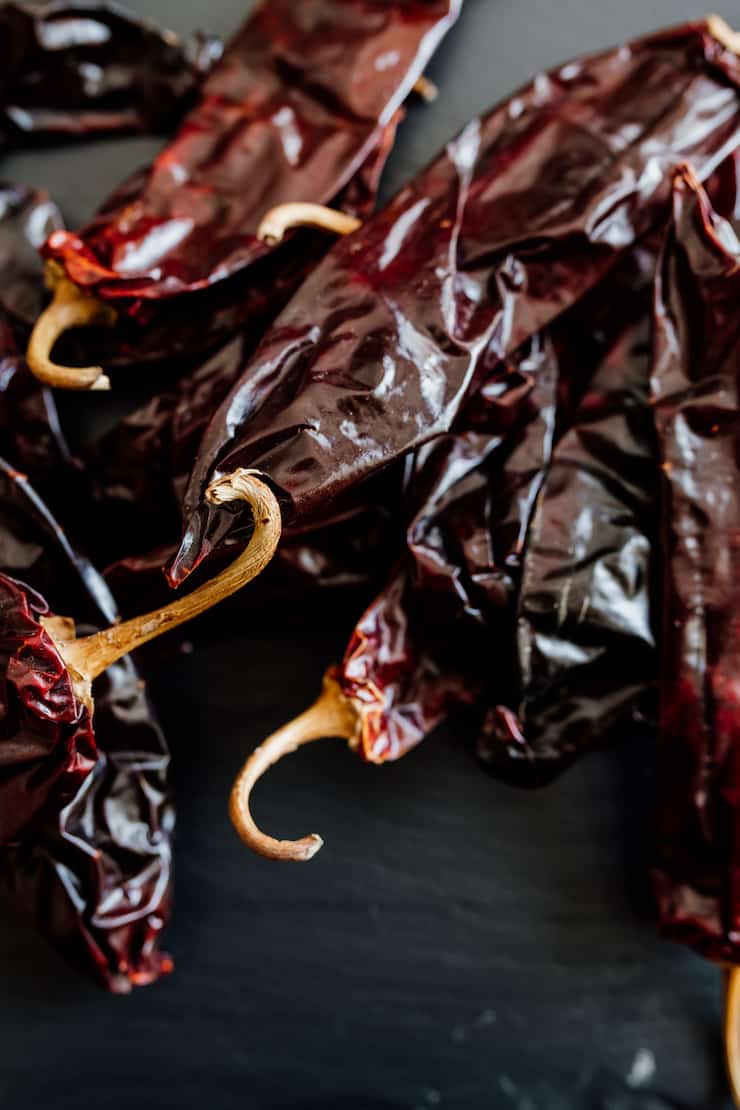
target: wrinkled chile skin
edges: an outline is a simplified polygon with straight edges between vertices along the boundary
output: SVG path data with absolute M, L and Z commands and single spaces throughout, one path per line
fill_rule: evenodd
M 436 161 L 363 228 L 336 244 L 277 320 L 206 430 L 185 500 L 186 528 L 180 552 L 169 573 L 173 584 L 181 581 L 228 533 L 232 516 L 209 508 L 203 495 L 210 480 L 241 465 L 262 470 L 285 500 L 287 516 L 318 520 L 332 500 L 396 457 L 449 430 L 474 381 L 484 353 L 505 357 L 583 296 L 668 209 L 671 166 L 690 155 L 700 177 L 707 177 L 740 136 L 740 109 L 737 90 L 740 61 L 709 35 L 705 24 L 693 24 L 570 64 L 532 83 L 481 120 L 473 121 Z
M 53 642 L 42 626 L 40 618 L 50 616 L 49 610 L 43 598 L 19 582 L 0 573 L 0 848 L 26 835 L 34 835 L 34 821 L 46 811 L 57 813 L 69 802 L 94 765 L 97 753 L 90 712 L 74 698 L 70 676 Z
M 134 574 L 137 557 L 144 555 L 140 566 L 147 574 L 153 548 L 168 545 L 173 548 L 161 556 L 159 566 L 174 554 L 181 525 L 181 502 L 201 437 L 213 414 L 230 389 L 269 323 L 286 299 L 289 278 L 284 267 L 278 279 L 259 285 L 263 308 L 256 318 L 205 361 L 185 371 L 169 390 L 164 391 L 125 418 L 85 453 L 84 461 L 92 479 L 90 494 L 96 503 L 107 545 L 100 554 L 104 562 L 125 560 L 129 574 Z M 393 144 L 396 118 L 383 132 L 381 141 L 338 199 L 342 209 L 364 220 L 373 210 L 383 167 Z M 329 247 L 329 238 L 318 236 L 305 240 L 299 252 L 293 251 L 292 276 L 306 272 Z M 208 327 L 215 334 L 219 327 L 230 333 L 233 323 L 224 312 L 219 325 L 209 318 Z M 317 556 L 323 563 L 330 551 Z
M 3 646 L 0 656 L 0 837 L 0 885 L 67 959 L 112 991 L 124 992 L 171 969 L 171 960 L 158 947 L 171 910 L 171 839 L 174 817 L 167 791 L 168 750 L 132 660 L 122 659 L 96 681 L 94 733 L 89 712 L 72 697 L 69 676 L 51 640 L 38 622 L 49 608 L 36 589 L 52 600 L 55 609 L 104 626 L 117 619 L 115 603 L 105 584 L 89 562 L 72 549 L 64 533 L 23 476 L 0 459 L 0 629 Z M 33 582 L 35 589 L 19 584 L 20 576 Z
M 740 252 L 735 197 L 727 191 L 714 200 L 733 222 L 727 222 L 714 208 L 691 171 L 675 178 L 673 224 L 664 249 L 655 299 L 656 353 L 652 384 L 662 463 L 664 605 L 661 694 L 653 880 L 663 933 L 713 960 L 740 963 L 740 889 L 737 876 L 740 857 L 740 700 L 738 677 L 740 673 L 740 332 L 737 309 L 740 292 Z
M 610 726 L 622 725 L 652 701 L 656 667 L 650 591 L 650 523 L 655 517 L 656 453 L 648 398 L 650 287 L 657 250 L 638 247 L 585 299 L 505 362 L 495 365 L 465 405 L 450 435 L 439 437 L 418 452 L 409 485 L 404 555 L 399 567 L 357 625 L 337 677 L 361 716 L 361 753 L 372 762 L 399 757 L 454 709 L 476 703 L 467 728 L 489 708 L 479 740 L 479 753 L 496 776 L 527 786 L 539 785 L 564 769 L 581 752 L 608 739 Z
M 461 0 L 403 0 L 399 3 L 321 0 L 298 4 L 291 0 L 264 0 L 236 35 L 204 84 L 199 101 L 154 163 L 125 182 L 83 231 L 51 235 L 44 253 L 62 264 L 73 282 L 112 302 L 120 312 L 143 327 L 123 329 L 128 349 L 119 357 L 142 360 L 169 355 L 178 339 L 175 324 L 196 313 L 201 327 L 186 327 L 190 349 L 208 350 L 215 340 L 208 317 L 223 338 L 225 311 L 233 328 L 263 313 L 260 286 L 284 282 L 289 294 L 297 279 L 291 275 L 296 249 L 290 242 L 272 247 L 255 238 L 260 220 L 269 206 L 293 200 L 332 204 L 376 150 L 437 45 L 457 17 Z M 202 301 L 192 294 L 215 289 L 238 275 L 242 277 L 232 288 Z M 186 297 L 176 309 L 165 302 Z

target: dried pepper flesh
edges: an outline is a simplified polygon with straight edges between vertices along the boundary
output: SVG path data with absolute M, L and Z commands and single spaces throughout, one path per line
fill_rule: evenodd
M 290 0 L 262 2 L 236 35 L 203 85 L 199 99 L 174 138 L 151 166 L 136 174 L 108 200 L 92 223 L 78 233 L 61 232 L 51 236 L 44 250 L 71 282 L 120 314 L 122 326 L 104 353 L 114 362 L 128 363 L 207 351 L 241 327 L 275 313 L 300 281 L 316 252 L 315 236 L 294 236 L 281 245 L 266 243 L 255 234 L 267 208 L 291 200 L 336 204 L 365 165 L 376 165 L 390 146 L 402 105 L 437 45 L 457 16 L 461 0 L 404 0 L 398 3 L 322 0 L 296 5 Z M 351 209 L 361 198 L 354 187 L 345 198 Z
M 671 166 L 690 156 L 700 177 L 707 178 L 740 137 L 739 57 L 715 38 L 710 22 L 685 26 L 565 66 L 536 80 L 483 119 L 472 122 L 432 165 L 361 229 L 337 243 L 276 321 L 207 429 L 185 498 L 186 531 L 170 576 L 176 583 L 227 537 L 235 520 L 204 505 L 201 493 L 212 478 L 244 465 L 264 473 L 283 499 L 286 520 L 316 521 L 369 475 L 431 439 L 450 430 L 486 359 L 507 357 L 597 285 L 618 258 L 665 217 L 669 207 Z
M 58 657 L 39 619 L 49 612 L 41 590 L 58 611 L 78 613 L 84 621 L 101 625 L 116 619 L 115 603 L 104 582 L 90 564 L 70 547 L 65 535 L 26 480 L 4 462 L 0 462 L 0 565 L 3 723 L 0 744 L 0 885 L 65 957 L 113 991 L 127 991 L 133 984 L 149 982 L 171 967 L 170 957 L 160 951 L 159 938 L 169 918 L 171 901 L 171 843 L 174 815 L 167 791 L 168 750 L 134 663 L 128 657 L 114 664 L 96 686 L 95 735 L 89 710 L 74 699 Z M 49 713 L 37 712 L 42 701 Z M 20 584 L 21 577 L 36 588 Z

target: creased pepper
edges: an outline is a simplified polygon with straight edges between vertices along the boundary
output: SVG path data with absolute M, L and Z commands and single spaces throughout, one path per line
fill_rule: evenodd
M 716 211 L 692 170 L 686 166 L 675 178 L 673 225 L 663 252 L 655 301 L 655 358 L 652 385 L 662 467 L 663 524 L 663 624 L 656 810 L 656 838 L 653 875 L 662 931 L 719 963 L 737 965 L 740 916 L 738 805 L 740 777 L 740 487 L 738 481 L 740 433 L 740 330 L 736 313 L 740 288 L 740 246 L 735 204 L 722 205 L 728 220 Z M 725 1041 L 729 1073 L 736 1102 L 740 1106 L 740 979 L 735 965 L 728 976 Z
M 589 291 L 624 252 L 666 215 L 669 202 L 671 166 L 690 154 L 701 177 L 707 177 L 740 137 L 739 59 L 722 40 L 728 28 L 712 19 L 648 37 L 624 47 L 568 64 L 536 80 L 483 119 L 471 122 L 438 159 L 379 214 L 335 245 L 280 316 L 207 428 L 185 498 L 186 532 L 169 577 L 177 583 L 232 531 L 238 521 L 205 505 L 202 494 L 211 479 L 240 465 L 260 470 L 279 492 L 287 520 L 316 521 L 364 478 L 450 428 L 479 375 L 482 356 L 505 358 Z
M 473 721 L 484 719 L 480 748 L 497 774 L 532 785 L 546 780 L 588 746 L 607 738 L 606 724 L 624 724 L 651 702 L 656 665 L 649 590 L 650 531 L 657 466 L 648 389 L 650 354 L 648 334 L 656 250 L 648 244 L 636 248 L 586 298 L 502 363 L 494 363 L 464 407 L 450 434 L 439 436 L 417 452 L 408 485 L 404 552 L 390 580 L 356 625 L 341 666 L 329 672 L 321 699 L 305 714 L 272 736 L 248 761 L 233 791 L 231 813 L 238 832 L 251 847 L 274 858 L 308 859 L 321 844 L 318 838 L 278 845 L 256 828 L 249 812 L 250 789 L 268 766 L 298 744 L 336 733 L 374 764 L 401 757 L 456 708 L 474 706 Z
M 84 323 L 111 323 L 118 312 L 123 330 L 113 341 L 118 361 L 139 361 L 207 350 L 242 326 L 276 312 L 305 273 L 304 249 L 312 256 L 310 243 L 269 244 L 256 234 L 267 207 L 289 201 L 336 202 L 364 164 L 374 165 L 391 141 L 400 109 L 442 36 L 457 17 L 460 0 L 371 0 L 312 0 L 297 5 L 293 0 L 265 0 L 244 24 L 203 86 L 199 100 L 177 134 L 152 165 L 122 185 L 89 226 L 78 233 L 57 233 L 48 240 L 49 277 L 56 290 L 55 303 L 41 319 L 28 352 L 31 369 L 49 383 L 70 388 L 106 388 L 106 379 L 100 368 L 64 368 L 49 361 L 53 344 L 60 332 Z
M 40 678 L 49 683 L 60 665 L 40 624 L 47 607 L 41 596 L 18 583 L 21 575 L 57 604 L 76 611 L 86 621 L 99 624 L 116 619 L 115 604 L 105 584 L 89 562 L 73 550 L 63 532 L 25 478 L 0 459 L 0 625 L 3 641 L 0 751 L 0 886 L 70 961 L 114 991 L 128 991 L 132 984 L 149 982 L 171 967 L 171 960 L 159 950 L 159 937 L 167 922 L 171 903 L 171 838 L 174 816 L 167 794 L 168 751 L 139 675 L 130 657 L 117 661 L 96 686 L 95 731 L 84 708 L 64 698 L 63 683 L 56 684 L 55 718 L 36 714 Z M 29 658 L 11 654 L 14 639 L 34 648 L 35 682 L 30 682 Z

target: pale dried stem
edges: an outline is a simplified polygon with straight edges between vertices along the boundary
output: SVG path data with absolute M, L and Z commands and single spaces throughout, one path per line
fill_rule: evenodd
M 302 202 L 291 202 L 275 207 L 268 211 L 262 219 L 257 231 L 257 237 L 265 243 L 276 245 L 282 241 L 287 231 L 294 228 L 308 226 L 322 229 L 338 235 L 347 235 L 357 230 L 362 225 L 360 220 L 340 211 L 317 204 Z
M 108 390 L 111 382 L 100 366 L 70 367 L 52 362 L 51 354 L 56 342 L 66 331 L 76 328 L 95 326 L 112 327 L 117 315 L 113 308 L 80 289 L 66 277 L 60 267 L 55 262 L 48 262 L 46 270 L 46 280 L 53 293 L 53 299 L 37 320 L 30 338 L 27 351 L 27 362 L 33 374 L 46 385 L 67 390 Z
M 413 91 L 426 103 L 432 103 L 439 97 L 439 88 L 429 79 L 423 75 L 418 78 L 413 87 Z
M 268 737 L 252 754 L 244 765 L 233 787 L 230 800 L 230 816 L 236 830 L 245 844 L 258 854 L 274 860 L 304 862 L 309 860 L 322 848 L 322 838 L 315 833 L 297 840 L 278 840 L 263 833 L 256 824 L 250 811 L 250 796 L 255 783 L 278 761 L 301 746 L 322 738 L 337 737 L 355 742 L 358 729 L 358 714 L 352 704 L 342 693 L 336 680 L 327 674 L 324 680 L 322 693 L 310 708 Z
M 725 20 L 720 16 L 716 14 L 709 14 L 706 19 L 707 30 L 722 46 L 734 53 L 740 55 L 740 32 L 733 30 Z
M 91 682 L 118 659 L 156 637 L 197 616 L 245 585 L 260 574 L 272 558 L 281 535 L 281 517 L 279 505 L 272 491 L 254 472 L 241 469 L 212 483 L 207 492 L 208 499 L 217 504 L 242 500 L 250 506 L 255 527 L 248 546 L 222 573 L 192 592 L 160 609 L 131 619 L 84 638 L 57 641 L 57 647 L 72 675 L 78 697 L 90 705 Z
M 732 1096 L 735 1106 L 740 1108 L 740 967 L 730 967 L 726 973 L 724 1020 L 724 1049 L 727 1073 Z

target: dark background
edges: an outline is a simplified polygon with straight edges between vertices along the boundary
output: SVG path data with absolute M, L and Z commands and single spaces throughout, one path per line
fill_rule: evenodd
M 0 1101 L 1 1110 L 104 1108 L 369 1110 L 373 1108 L 476 1110 L 719 1110 L 725 1106 L 719 1034 L 720 976 L 714 968 L 656 937 L 645 868 L 652 753 L 648 740 L 628 736 L 620 750 L 591 757 L 546 791 L 532 796 L 498 784 L 483 773 L 448 729 L 399 764 L 370 769 L 334 742 L 311 746 L 277 769 L 258 790 L 255 811 L 269 829 L 285 836 L 320 830 L 327 845 L 311 866 L 281 866 L 256 859 L 241 848 L 226 819 L 226 795 L 242 758 L 264 735 L 311 700 L 325 665 L 341 653 L 348 621 L 339 606 L 304 628 L 295 613 L 251 624 L 227 637 L 201 624 L 192 654 L 154 659 L 149 668 L 153 692 L 172 744 L 179 815 L 176 917 L 167 937 L 178 967 L 172 978 L 126 998 L 107 997 L 71 971 L 20 922 L 3 912 L 0 946 Z M 442 92 L 436 105 L 412 107 L 386 174 L 386 195 L 423 164 L 459 126 L 543 67 L 704 11 L 683 0 L 467 0 L 462 17 L 428 70 Z M 73 227 L 157 144 L 135 139 L 15 157 L 3 166 L 4 176 L 51 188 Z M 252 5 L 231 0 L 128 0 L 131 7 L 184 32 L 199 27 L 226 35 Z M 740 5 L 725 2 L 717 9 L 740 26 Z M 91 398 L 79 398 L 79 416 L 86 414 Z

